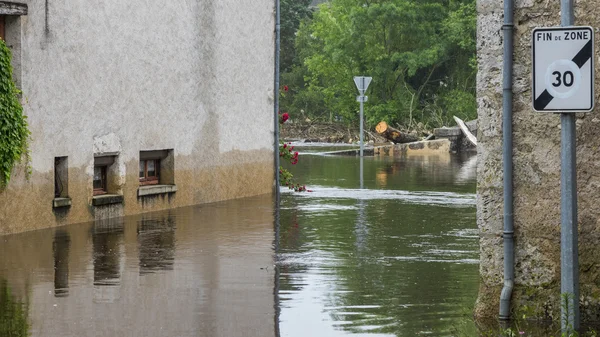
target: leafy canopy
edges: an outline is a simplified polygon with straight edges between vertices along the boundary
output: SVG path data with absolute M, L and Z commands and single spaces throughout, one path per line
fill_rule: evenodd
M 295 36 L 297 62 L 282 75 L 282 82 L 289 85 L 294 90 L 281 102 L 285 109 L 315 118 L 332 121 L 341 119 L 349 123 L 358 120 L 356 97 L 357 92 L 352 79 L 356 75 L 373 76 L 373 81 L 368 91 L 369 103 L 365 106 L 368 126 L 383 120 L 408 126 L 420 121 L 434 125 L 444 124 L 455 115 L 467 120 L 476 117 L 475 92 L 475 43 L 476 13 L 474 0 L 332 0 L 324 4 L 311 17 L 302 21 Z

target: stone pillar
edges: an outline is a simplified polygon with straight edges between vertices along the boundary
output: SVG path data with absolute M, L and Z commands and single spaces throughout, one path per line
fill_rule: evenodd
M 534 27 L 560 26 L 560 2 L 553 1 L 516 0 L 515 24 L 514 87 L 514 147 L 515 267 L 515 288 L 513 293 L 512 308 L 514 313 L 526 312 L 529 317 L 560 319 L 560 115 L 533 112 L 531 100 L 531 33 Z M 481 263 L 480 267 L 481 283 L 475 313 L 477 317 L 497 317 L 500 293 L 503 281 L 503 268 L 502 117 L 502 42 L 503 1 L 494 0 L 478 0 L 478 59 L 479 65 L 477 91 L 479 132 L 478 137 L 478 178 L 477 221 L 480 231 Z M 578 178 L 580 279 L 581 289 L 581 315 L 583 321 L 600 319 L 600 250 L 596 249 L 600 236 L 600 205 L 598 201 L 600 181 L 600 138 L 596 136 L 600 128 L 600 118 L 595 112 L 577 115 L 577 172 Z M 597 3 L 592 0 L 580 0 L 575 3 L 575 25 L 597 26 Z M 595 87 L 599 87 L 597 75 Z

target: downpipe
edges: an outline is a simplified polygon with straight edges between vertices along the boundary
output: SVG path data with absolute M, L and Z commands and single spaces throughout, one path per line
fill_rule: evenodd
M 279 172 L 280 163 L 279 150 L 279 136 L 280 132 L 279 125 L 279 113 L 280 59 L 280 43 L 281 27 L 280 23 L 281 19 L 280 0 L 275 0 L 275 47 L 274 56 L 275 60 L 274 69 L 274 159 L 275 187 L 274 224 L 274 241 L 275 261 L 274 269 L 275 269 L 273 294 L 274 298 L 274 325 L 275 337 L 281 336 L 279 320 L 281 311 L 279 303 L 280 275 L 280 270 L 276 261 L 279 253 L 280 241 L 280 202 L 281 196 Z
M 280 201 L 280 180 L 279 169 L 280 165 L 279 148 L 279 138 L 280 134 L 279 123 L 279 103 L 280 71 L 280 37 L 281 31 L 280 20 L 281 16 L 280 12 L 280 0 L 275 0 L 275 52 L 274 59 L 275 57 L 274 72 L 274 152 L 275 194 L 275 207 L 279 207 Z
M 500 298 L 499 319 L 505 321 L 511 319 L 510 310 L 510 303 L 514 286 L 514 226 L 513 171 L 513 132 L 512 128 L 513 110 L 513 91 L 512 82 L 514 39 L 514 0 L 504 0 L 504 23 L 502 27 L 504 40 L 503 47 L 504 51 L 503 60 L 503 179 L 504 213 L 504 229 L 503 233 L 504 247 L 504 284 Z

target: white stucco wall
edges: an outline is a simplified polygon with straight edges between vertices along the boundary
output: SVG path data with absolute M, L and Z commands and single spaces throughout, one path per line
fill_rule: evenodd
M 170 203 L 153 203 L 153 207 L 125 205 L 125 214 L 269 192 L 272 184 L 273 142 L 274 26 L 274 2 L 270 0 L 115 1 L 51 0 L 45 1 L 28 1 L 28 15 L 21 17 L 21 78 L 24 108 L 32 134 L 30 147 L 32 176 L 27 182 L 17 170 L 7 190 L 1 193 L 0 219 L 8 216 L 20 189 L 33 189 L 26 198 L 36 199 L 51 214 L 53 179 L 54 157 L 68 156 L 69 176 L 69 194 L 73 194 L 73 206 L 66 222 L 89 220 L 92 176 L 95 148 L 119 153 L 118 161 L 122 168 L 125 200 L 135 201 L 137 166 L 140 150 L 174 149 L 177 195 Z M 10 230 L 0 228 L 0 233 L 46 226 L 21 224 L 11 219 Z M 261 177 L 249 189 L 245 182 L 254 175 Z M 210 190 L 199 195 L 200 186 L 211 185 Z

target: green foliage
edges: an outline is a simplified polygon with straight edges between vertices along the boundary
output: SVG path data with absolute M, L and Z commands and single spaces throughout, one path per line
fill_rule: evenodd
M 298 183 L 294 182 L 293 175 L 290 171 L 281 166 L 279 168 L 279 176 L 280 184 L 284 185 L 296 192 L 312 192 L 309 190 L 307 190 L 305 185 L 301 185 Z M 287 143 L 280 141 L 279 150 L 279 154 L 280 160 L 284 162 L 288 162 L 293 165 L 296 165 L 298 162 L 298 158 L 299 154 L 290 143 Z M 289 115 L 286 111 L 285 113 L 279 115 L 279 121 L 280 127 L 289 119 Z
M 302 20 L 310 17 L 311 12 L 309 6 L 312 0 L 281 0 L 280 4 L 281 10 L 281 23 L 280 27 L 281 33 L 281 52 L 280 63 L 282 72 L 286 72 L 290 70 L 296 58 L 295 41 L 295 34 Z
M 365 107 L 367 126 L 373 126 L 381 120 L 409 126 L 417 122 L 428 123 L 437 126 L 451 120 L 453 114 L 468 120 L 476 117 L 475 89 L 476 57 L 475 47 L 476 13 L 474 0 L 335 0 L 321 5 L 311 17 L 302 21 L 295 36 L 297 62 L 282 74 L 282 83 L 290 86 L 290 94 L 282 102 L 282 107 L 294 114 L 303 113 L 308 117 L 332 121 L 341 120 L 354 124 L 358 119 L 357 93 L 352 77 L 359 75 L 373 76 L 373 80 L 368 92 L 369 100 Z
M 28 138 L 30 134 L 27 123 L 26 118 L 23 114 L 23 109 L 18 99 L 19 92 L 12 78 L 11 53 L 4 41 L 0 39 L 0 188 L 4 187 L 9 182 L 12 169 L 15 164 L 20 161 L 23 155 L 27 155 Z
M 13 337 L 24 337 L 28 336 L 28 332 L 29 326 L 27 322 L 27 312 L 21 303 L 15 301 L 7 284 L 5 281 L 0 280 L 0 336 Z

